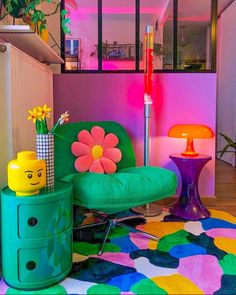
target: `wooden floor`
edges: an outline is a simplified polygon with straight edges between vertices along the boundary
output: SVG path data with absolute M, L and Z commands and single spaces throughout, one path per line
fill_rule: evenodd
M 213 208 L 225 211 L 235 216 L 236 216 L 236 168 L 231 165 L 217 159 L 216 164 L 216 188 L 217 206 Z

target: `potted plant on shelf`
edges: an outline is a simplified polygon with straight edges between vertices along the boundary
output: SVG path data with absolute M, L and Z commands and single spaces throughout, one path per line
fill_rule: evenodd
M 28 24 L 36 30 L 43 39 L 47 39 L 47 18 L 59 12 L 60 8 L 61 0 L 0 0 L 0 11 L 2 11 L 1 7 L 4 6 L 3 12 L 0 16 L 0 21 L 7 17 L 9 15 L 14 18 L 22 19 L 24 23 Z M 70 20 L 67 16 L 67 11 L 64 9 L 62 9 L 60 15 L 61 13 L 61 25 L 62 29 L 65 34 L 70 34 Z M 46 4 L 49 6 L 42 6 L 42 4 Z M 47 13 L 46 10 L 50 10 Z

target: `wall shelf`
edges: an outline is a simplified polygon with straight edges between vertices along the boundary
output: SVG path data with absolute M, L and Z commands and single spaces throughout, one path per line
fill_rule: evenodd
M 0 38 L 7 42 L 8 42 L 37 60 L 43 63 L 51 64 L 61 64 L 65 62 L 48 44 L 44 42 L 38 34 L 28 25 L 0 25 Z

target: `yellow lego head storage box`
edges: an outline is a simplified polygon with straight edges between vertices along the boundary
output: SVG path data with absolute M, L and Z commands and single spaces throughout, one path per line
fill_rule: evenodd
M 24 151 L 17 153 L 17 158 L 9 162 L 8 167 L 8 185 L 11 190 L 15 191 L 17 196 L 28 196 L 38 194 L 40 189 L 44 187 L 46 183 L 46 166 L 45 161 L 41 159 L 37 159 L 36 152 L 32 151 Z

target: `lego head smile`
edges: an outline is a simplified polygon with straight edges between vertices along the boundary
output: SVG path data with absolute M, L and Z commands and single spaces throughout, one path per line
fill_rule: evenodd
M 45 161 L 36 158 L 36 153 L 32 151 L 25 151 L 17 154 L 17 159 L 10 161 L 8 168 L 8 184 L 9 188 L 16 192 L 16 195 L 20 196 L 33 195 L 38 193 L 41 188 L 45 186 L 46 180 L 46 168 Z

